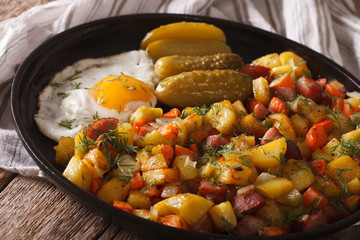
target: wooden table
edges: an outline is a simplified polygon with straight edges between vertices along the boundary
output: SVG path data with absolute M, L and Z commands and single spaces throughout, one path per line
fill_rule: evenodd
M 105 239 L 140 240 L 135 235 L 127 231 L 90 211 L 72 199 L 56 187 L 44 179 L 38 178 L 28 178 L 0 169 L 0 235 L 1 239 Z M 28 0 L 18 1 L 0 0 L 0 21 L 17 16 L 22 12 L 33 6 L 43 4 L 52 0 Z M 333 235 L 318 240 L 353 240 L 360 239 L 360 226 L 353 226 Z

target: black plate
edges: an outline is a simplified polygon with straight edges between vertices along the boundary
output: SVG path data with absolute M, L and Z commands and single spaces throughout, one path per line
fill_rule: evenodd
M 33 118 L 37 110 L 37 98 L 39 93 L 49 81 L 51 76 L 65 67 L 80 59 L 92 57 L 101 57 L 139 48 L 140 42 L 147 32 L 157 27 L 171 22 L 186 21 L 198 21 L 211 23 L 221 28 L 226 34 L 228 43 L 234 52 L 243 57 L 245 63 L 269 53 L 289 50 L 293 51 L 305 59 L 315 78 L 321 76 L 330 79 L 337 79 L 343 83 L 347 89 L 360 91 L 360 81 L 334 62 L 304 46 L 282 37 L 253 27 L 229 21 L 199 16 L 166 14 L 142 14 L 140 15 L 128 15 L 104 19 L 78 26 L 57 35 L 39 46 L 24 62 L 17 71 L 12 88 L 11 100 L 13 117 L 18 134 L 24 146 L 50 181 L 88 208 L 96 211 L 103 216 L 111 219 L 131 231 L 156 239 L 164 238 L 171 239 L 239 239 L 239 237 L 225 235 L 205 234 L 171 228 L 161 224 L 145 220 L 117 209 L 105 203 L 82 190 L 63 177 L 61 173 L 54 164 L 54 152 L 53 147 L 55 143 L 42 135 L 38 129 Z M 359 211 L 345 219 L 325 227 L 311 231 L 291 234 L 270 239 L 287 239 L 308 238 L 326 235 L 349 226 L 360 220 L 360 213 Z

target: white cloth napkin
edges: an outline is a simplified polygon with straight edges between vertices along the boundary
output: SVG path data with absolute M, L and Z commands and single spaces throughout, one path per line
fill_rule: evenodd
M 323 54 L 343 66 L 355 76 L 359 76 L 360 70 L 360 19 L 356 0 L 305 0 L 299 1 L 293 0 L 180 0 L 58 0 L 45 5 L 32 8 L 18 17 L 4 21 L 0 23 L 0 151 L 0 168 L 28 176 L 42 176 L 41 171 L 25 150 L 16 134 L 11 120 L 10 103 L 10 88 L 13 77 L 17 68 L 30 53 L 40 44 L 51 37 L 67 29 L 80 24 L 107 17 L 127 14 L 142 13 L 169 13 L 202 15 L 231 20 L 255 26 L 276 33 L 303 44 Z

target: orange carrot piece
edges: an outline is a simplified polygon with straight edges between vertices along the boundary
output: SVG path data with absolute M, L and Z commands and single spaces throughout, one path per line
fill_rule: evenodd
M 162 224 L 177 228 L 184 229 L 190 229 L 187 223 L 178 215 L 166 215 L 168 216 L 160 217 L 158 219 Z
M 294 81 L 291 77 L 290 74 L 284 74 L 280 76 L 279 77 L 274 79 L 270 84 L 270 88 L 275 87 L 288 87 L 292 89 L 295 89 L 295 85 Z
M 175 154 L 176 158 L 178 156 L 186 155 L 189 156 L 193 161 L 197 156 L 197 152 L 195 152 L 187 148 L 183 147 L 179 145 L 175 145 Z
M 319 78 L 321 79 L 317 79 L 316 81 L 324 90 L 325 88 L 327 83 L 327 79 L 325 78 Z
M 170 166 L 174 155 L 174 150 L 172 146 L 170 145 L 165 144 L 161 144 L 161 151 L 168 165 L 169 166 Z
M 177 108 L 172 108 L 171 110 L 164 114 L 163 113 L 163 117 L 168 118 L 176 118 L 181 116 L 181 111 Z
M 347 118 L 351 119 L 351 116 L 356 112 L 360 112 L 360 107 L 355 107 L 346 102 L 345 101 L 343 108 L 343 112 L 347 117 Z
M 311 187 L 309 187 L 305 192 L 303 195 L 303 202 L 304 206 L 310 208 L 314 210 L 319 210 L 323 208 L 327 205 L 328 201 L 326 197 L 322 193 Z
M 146 195 L 150 197 L 160 196 L 161 195 L 161 191 L 154 185 L 152 185 L 148 187 L 142 189 L 142 192 Z
M 336 108 L 340 111 L 343 112 L 344 104 L 344 99 L 337 97 L 332 97 L 331 99 L 331 103 L 330 108 L 332 109 Z
M 313 125 L 316 126 L 320 126 L 320 125 L 327 131 L 331 130 L 334 126 L 334 124 L 332 120 L 328 119 L 325 119 Z
M 94 194 L 98 193 L 97 192 L 100 188 L 102 182 L 102 178 L 96 177 L 98 178 L 94 178 L 91 180 L 90 187 L 90 193 Z
M 130 189 L 140 189 L 144 187 L 145 183 L 144 179 L 141 177 L 141 173 L 138 171 L 134 173 L 130 183 Z
M 262 236 L 272 236 L 285 235 L 286 233 L 287 232 L 283 229 L 275 225 L 269 225 L 264 228 L 264 234 L 263 232 Z
M 132 213 L 133 209 L 131 205 L 125 202 L 117 200 L 114 200 L 113 205 L 115 207 L 127 212 Z
M 310 129 L 306 135 L 306 139 L 309 146 L 312 150 L 316 149 L 317 148 L 321 148 L 325 146 L 327 144 L 328 140 L 328 136 L 324 127 L 321 125 L 315 126 L 317 125 L 313 125 Z
M 269 106 L 273 111 L 277 113 L 281 113 L 285 111 L 286 107 L 285 103 L 280 99 L 276 97 L 273 97 L 270 102 Z
M 175 140 L 177 137 L 179 133 L 179 127 L 172 123 L 168 123 L 170 124 L 167 124 L 158 128 L 158 131 L 165 137 L 170 140 Z
M 313 168 L 315 172 L 318 176 L 322 176 L 325 172 L 326 165 L 326 161 L 323 159 L 318 159 L 314 161 L 313 161 L 310 163 Z
M 325 89 L 324 91 L 329 93 L 332 97 L 338 97 L 344 99 L 346 95 L 345 94 L 340 88 L 337 88 L 334 84 L 328 83 L 327 85 L 326 83 Z

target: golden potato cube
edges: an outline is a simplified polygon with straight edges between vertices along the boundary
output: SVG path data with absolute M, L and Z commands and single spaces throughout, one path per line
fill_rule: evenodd
M 338 158 L 338 157 L 342 156 L 343 148 L 340 144 L 340 141 L 338 139 L 334 138 L 332 138 L 322 149 L 326 154 L 330 155 L 334 158 Z
M 87 137 L 82 131 L 80 131 L 75 135 L 74 142 L 75 140 L 74 154 L 78 156 L 82 159 L 89 150 L 95 148 L 96 146 L 94 142 L 88 138 Z
M 135 141 L 137 145 L 141 147 L 145 147 L 148 145 L 155 145 L 164 144 L 171 145 L 171 141 L 158 132 L 157 130 L 154 130 L 147 134 L 143 137 L 138 140 Z
M 358 211 L 360 208 L 360 195 L 353 195 L 343 200 L 343 202 L 347 209 L 351 211 L 349 212 L 353 212 L 351 213 Z
M 148 196 L 141 191 L 139 190 L 130 190 L 127 199 L 127 203 L 131 205 L 133 208 L 150 209 L 151 205 L 151 202 Z
M 147 171 L 142 173 L 142 175 L 147 185 L 159 185 L 167 183 L 179 181 L 180 179 L 180 174 L 178 169 L 170 168 L 166 168 L 164 169 L 160 169 Z
M 323 159 L 327 161 L 328 162 L 332 161 L 335 158 L 331 155 L 326 153 L 322 150 L 323 149 L 317 148 L 312 152 L 312 159 Z
M 126 182 L 121 180 L 121 179 L 116 177 L 112 178 L 103 184 L 96 194 L 96 197 L 107 203 L 112 204 L 114 200 L 118 200 L 123 201 L 125 200 L 128 194 L 129 190 L 129 183 Z
M 270 90 L 268 82 L 265 78 L 261 77 L 258 78 L 253 80 L 253 88 L 254 98 L 259 101 L 265 106 L 268 106 L 269 102 L 270 104 L 271 97 Z
M 182 194 L 179 194 L 161 201 L 152 206 L 150 212 L 150 219 L 156 219 L 160 216 L 164 216 L 172 214 L 176 214 L 181 216 L 187 224 L 191 225 L 196 222 L 205 215 L 208 211 L 214 204 L 213 202 L 202 197 L 198 195 L 190 193 L 186 193 Z
M 197 162 L 196 161 L 192 161 L 190 157 L 185 155 L 183 155 L 175 158 L 172 165 L 173 168 L 177 168 L 179 171 L 181 180 L 188 180 L 197 178 L 197 177 L 199 173 L 196 167 Z
M 234 150 L 239 152 L 242 151 L 250 149 L 254 147 L 256 143 L 255 141 L 255 137 L 253 136 L 247 136 L 243 134 L 239 136 L 233 137 L 230 139 L 231 143 L 230 146 L 233 147 Z
M 243 104 L 240 100 L 238 100 L 233 103 L 232 104 L 235 114 L 236 112 L 237 117 L 241 117 L 247 115 L 247 111 Z
M 207 118 L 203 115 L 200 115 L 196 113 L 192 113 L 192 114 L 188 116 L 184 119 L 183 118 L 182 123 L 185 128 L 188 135 L 194 132 L 202 131 L 204 130 L 208 130 L 211 128 L 211 124 L 209 123 Z
M 299 148 L 302 155 L 305 159 L 311 159 L 312 155 L 312 151 L 308 144 L 308 143 L 305 138 L 303 139 L 298 139 L 297 144 L 297 145 Z
M 199 169 L 200 175 L 201 177 L 210 178 L 214 175 L 215 170 L 219 168 L 220 167 L 216 164 L 215 164 L 211 161 L 210 161 L 207 163 Z
M 309 125 L 308 122 L 305 117 L 302 116 L 298 114 L 294 114 L 294 115 L 290 117 L 291 124 L 293 127 L 295 131 L 297 137 L 304 138 L 306 135 L 309 129 Z
M 321 192 L 330 197 L 337 197 L 339 194 L 341 190 L 335 183 L 328 179 L 325 179 L 321 177 L 317 176 L 316 175 L 315 180 L 311 187 Z
M 140 163 L 140 170 L 143 171 L 147 171 L 159 169 L 167 168 L 169 167 L 166 160 L 161 152 L 159 153 L 153 154 L 144 150 L 139 152 L 138 152 L 136 156 L 136 160 Z M 155 148 L 157 148 L 157 146 L 152 147 Z M 158 145 L 159 147 L 161 146 L 159 145 Z
M 230 229 L 235 227 L 237 224 L 237 220 L 231 204 L 229 201 L 226 201 L 214 206 L 210 208 L 208 212 L 211 219 L 216 232 L 223 232 Z
M 240 161 L 233 159 L 228 159 L 230 160 L 226 160 L 218 161 L 218 168 L 217 168 L 212 172 L 213 176 L 217 176 L 216 179 L 219 183 L 224 184 L 234 184 L 238 186 L 245 186 L 249 184 L 249 179 L 252 175 L 252 169 L 240 163 Z
M 238 121 L 240 121 L 241 129 L 242 127 L 244 131 L 250 135 L 255 135 L 256 138 L 263 137 L 263 136 L 266 132 L 268 129 L 268 128 L 261 124 L 252 114 L 249 114 L 247 115 Z M 239 125 L 240 124 L 236 123 L 235 126 Z
M 276 201 L 268 199 L 266 199 L 265 205 L 256 212 L 256 216 L 260 218 L 268 220 L 270 222 L 276 223 L 277 222 L 282 222 L 284 217 L 284 216 L 281 209 L 280 209 L 279 205 Z
M 281 65 L 285 65 L 289 64 L 293 66 L 299 66 L 306 62 L 305 60 L 293 52 L 291 51 L 285 51 L 279 54 L 279 59 L 281 63 Z
M 65 166 L 70 160 L 75 153 L 74 146 L 75 148 L 75 142 L 74 138 L 68 137 L 60 137 L 60 139 L 58 145 L 54 147 L 55 152 L 56 150 L 55 159 L 55 164 Z
M 305 100 L 299 97 L 295 100 L 290 103 L 290 108 L 293 112 L 304 115 L 306 119 L 312 123 L 316 123 L 322 120 L 326 117 L 326 108 L 325 106 L 316 104 L 312 99 L 308 99 L 308 98 Z
M 225 105 L 227 104 L 220 103 L 216 103 L 212 105 L 210 110 L 209 111 L 206 115 L 207 118 L 211 125 L 221 133 L 227 135 L 231 134 L 233 130 L 233 126 L 236 124 L 237 120 L 235 112 L 230 109 Z
M 277 178 L 270 179 L 266 181 L 262 182 L 257 182 L 255 185 L 255 190 L 261 195 L 270 199 L 275 199 L 279 197 L 293 189 L 294 189 L 294 184 L 289 180 L 285 178 L 279 177 L 275 177 Z
M 267 55 L 266 55 L 252 61 L 252 64 L 256 65 L 260 65 L 271 69 L 274 67 L 282 66 L 280 61 L 279 56 L 277 53 L 272 53 Z
M 251 160 L 255 165 L 255 167 L 265 172 L 269 171 L 271 173 L 278 173 L 280 167 L 282 163 L 282 159 L 286 152 L 287 148 L 286 139 L 283 137 L 272 141 L 268 143 L 257 148 L 250 156 Z
M 179 128 L 179 132 L 176 139 L 176 144 L 181 145 L 181 146 L 185 145 L 188 140 L 188 135 L 187 130 L 184 124 L 183 125 L 183 121 L 176 121 L 175 123 L 178 128 Z
M 353 180 L 347 183 L 347 187 L 348 191 L 351 195 L 359 195 L 360 193 L 360 182 L 359 178 L 354 178 Z
M 200 131 L 192 132 L 189 136 L 189 138 L 193 140 L 197 145 L 201 145 L 204 141 L 209 135 L 209 132 L 205 130 Z
M 282 113 L 276 113 L 268 115 L 268 117 L 271 121 L 274 127 L 276 127 L 282 135 L 296 143 L 297 141 L 297 137 L 294 129 L 291 123 L 291 121 L 289 117 L 286 114 Z
M 293 65 L 292 67 L 289 63 L 288 65 L 285 65 L 272 68 L 271 71 L 270 75 L 272 78 L 276 78 L 282 75 L 287 73 L 291 73 L 293 70 Z
M 328 176 L 338 184 L 344 184 L 351 181 L 355 178 L 359 178 L 360 176 L 360 167 L 350 156 L 346 155 L 340 157 L 335 159 L 328 163 L 325 172 Z
M 360 139 L 360 128 L 355 130 L 354 130 L 347 133 L 343 134 L 341 138 L 346 142 L 353 141 Z
M 282 195 L 278 198 L 275 200 L 282 204 L 287 205 L 285 206 L 295 207 L 299 207 L 303 200 L 303 197 L 301 193 L 297 189 L 293 189 L 288 192 Z
M 108 159 L 105 156 L 98 148 L 95 148 L 91 150 L 84 156 L 84 161 L 86 158 L 96 170 L 98 174 L 98 176 L 102 176 L 111 169 L 110 168 L 110 167 Z
M 311 168 L 306 162 L 298 160 L 291 159 L 286 162 L 286 163 L 283 169 L 283 176 L 290 180 L 294 184 L 295 190 L 296 188 L 299 192 L 309 187 L 315 180 L 315 176 Z
M 133 214 L 137 216 L 145 219 L 149 219 L 150 217 L 150 211 L 147 209 L 133 209 L 132 214 Z
M 93 173 L 87 164 L 83 163 L 79 156 L 74 155 L 69 162 L 63 173 L 64 176 L 73 183 L 79 187 L 86 191 L 88 191 L 90 187 L 91 181 L 93 177 Z
M 119 138 L 120 136 L 123 140 L 123 142 L 122 143 L 126 145 L 133 145 L 134 143 L 134 133 L 135 135 L 132 125 L 128 123 L 119 123 L 116 129 L 119 134 Z
M 162 108 L 156 108 L 144 106 L 140 106 L 132 115 L 131 113 L 130 119 L 131 123 L 138 122 L 146 123 L 149 122 L 153 121 L 157 118 L 158 118 L 162 117 L 163 113 L 163 112 Z

